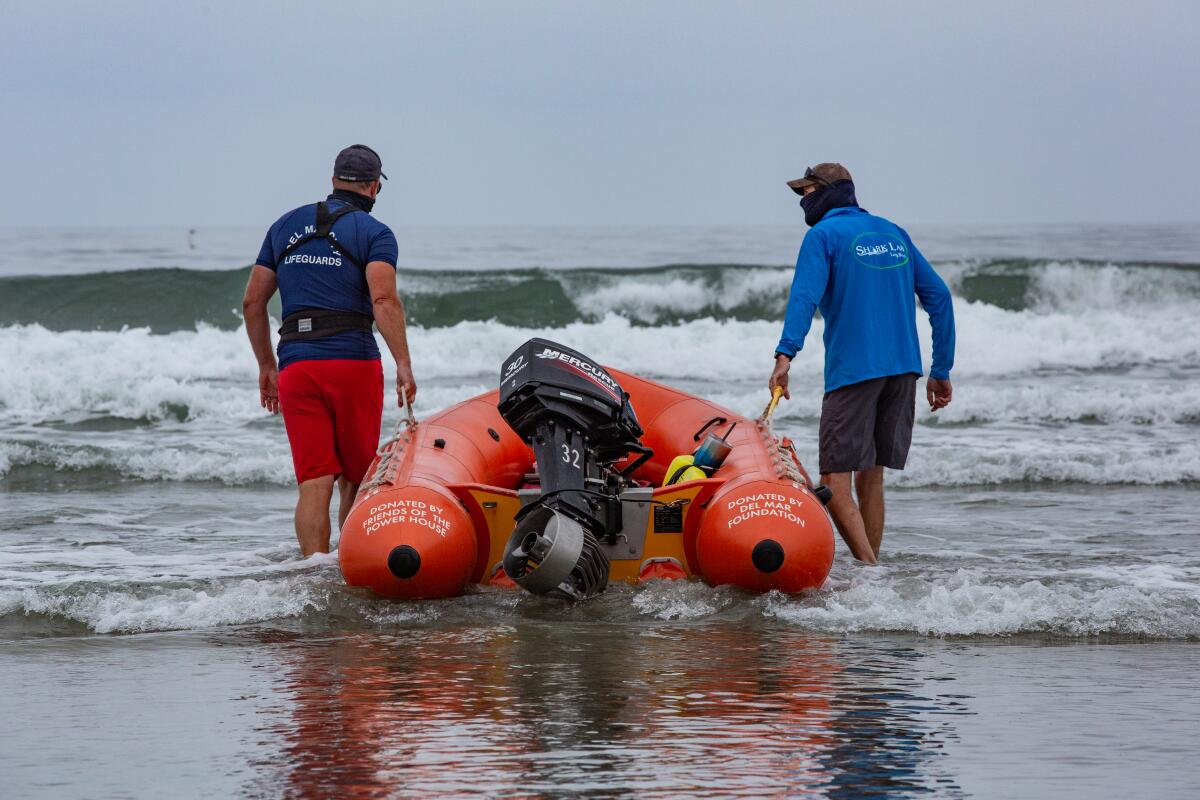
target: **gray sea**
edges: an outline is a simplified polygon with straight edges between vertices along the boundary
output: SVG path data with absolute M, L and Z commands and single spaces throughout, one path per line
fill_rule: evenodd
M 574 605 L 492 588 L 433 603 L 386 601 L 343 586 L 334 555 L 300 561 L 290 526 L 294 489 L 283 425 L 258 408 L 255 365 L 237 316 L 261 229 L 0 229 L 0 720 L 0 798 L 219 797 L 917 797 L 1192 798 L 1200 795 L 1200 327 L 1200 225 L 958 228 L 911 226 L 912 235 L 954 290 L 958 341 L 954 405 L 934 416 L 920 406 L 909 469 L 888 474 L 888 525 L 880 567 L 856 566 L 840 542 L 833 573 L 819 592 L 758 595 L 686 581 L 614 586 L 602 597 Z M 696 392 L 746 415 L 760 411 L 802 227 L 401 229 L 400 289 L 409 309 L 421 416 L 495 386 L 501 359 L 533 334 L 559 341 L 609 364 Z M 815 465 L 822 356 L 819 319 L 792 371 L 793 395 L 776 420 Z

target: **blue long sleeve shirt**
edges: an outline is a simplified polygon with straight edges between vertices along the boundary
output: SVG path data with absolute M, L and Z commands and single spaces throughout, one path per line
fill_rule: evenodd
M 825 392 L 870 379 L 908 373 L 923 374 L 915 317 L 915 298 L 919 298 L 932 326 L 933 353 L 930 377 L 948 380 L 954 359 L 955 329 L 951 295 L 946 285 L 912 242 L 907 232 L 889 221 L 855 206 L 833 209 L 805 235 L 799 254 L 778 352 L 791 357 L 801 350 L 815 311 L 818 307 L 825 322 Z

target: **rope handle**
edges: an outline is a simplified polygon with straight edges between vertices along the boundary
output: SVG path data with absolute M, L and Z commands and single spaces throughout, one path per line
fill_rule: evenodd
M 381 486 L 390 480 L 389 473 L 394 463 L 398 465 L 396 461 L 397 452 L 406 436 L 411 434 L 418 424 L 406 391 L 402 385 L 399 389 L 404 413 L 397 422 L 391 436 L 379 445 L 376 455 L 379 459 L 376 469 L 372 477 L 362 485 L 360 492 Z
M 777 386 L 772 392 L 772 397 L 758 421 L 760 427 L 767 441 L 769 451 L 772 455 L 772 462 L 778 476 L 793 481 L 795 484 L 805 486 L 812 490 L 813 486 L 811 478 L 802 464 L 793 442 L 788 437 L 781 437 L 774 432 L 772 424 L 772 417 L 784 392 L 783 388 Z
M 418 423 L 409 400 L 407 392 L 402 385 L 399 389 L 402 400 L 402 406 L 406 416 L 400 421 L 407 424 L 409 428 L 415 427 Z
M 772 392 L 772 397 L 759 419 L 765 422 L 770 421 L 783 394 L 784 389 L 778 385 Z
M 801 482 L 810 489 L 814 489 L 815 485 L 807 471 L 802 464 L 794 443 L 790 438 L 785 437 L 780 443 L 780 451 L 786 450 L 791 457 L 792 465 L 785 464 L 785 470 L 790 473 L 794 469 L 804 480 L 796 482 Z M 796 478 L 790 474 L 789 477 Z
M 383 457 L 392 445 L 400 439 L 405 428 L 410 431 L 416 428 L 418 423 L 404 387 L 399 387 L 404 414 L 397 421 L 392 434 L 388 439 L 381 443 L 376 452 L 377 456 Z

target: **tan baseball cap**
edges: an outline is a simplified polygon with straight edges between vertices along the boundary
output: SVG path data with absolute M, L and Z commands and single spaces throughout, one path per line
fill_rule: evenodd
M 826 162 L 807 168 L 804 177 L 787 182 L 788 186 L 795 192 L 802 195 L 804 188 L 814 184 L 829 186 L 838 181 L 847 180 L 853 180 L 849 171 L 841 163 Z

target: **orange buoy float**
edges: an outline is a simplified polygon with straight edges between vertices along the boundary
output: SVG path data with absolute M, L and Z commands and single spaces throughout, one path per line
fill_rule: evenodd
M 342 528 L 338 557 L 346 582 L 392 598 L 425 598 L 457 596 L 470 584 L 517 585 L 534 592 L 582 599 L 602 591 L 610 580 L 632 581 L 699 576 L 712 585 L 733 584 L 750 590 L 795 592 L 821 586 L 831 569 L 834 552 L 832 523 L 789 441 L 775 436 L 770 421 L 777 395 L 759 420 L 750 420 L 687 393 L 596 363 L 579 353 L 549 341 L 532 338 L 504 362 L 499 389 L 465 401 L 418 423 L 410 413 L 380 450 Z

